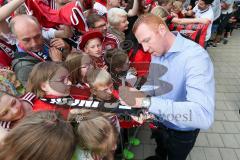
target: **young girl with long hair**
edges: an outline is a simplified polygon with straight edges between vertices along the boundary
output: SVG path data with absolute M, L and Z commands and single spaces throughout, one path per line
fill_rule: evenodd
M 93 111 L 82 109 L 81 110 L 77 109 L 74 109 L 70 111 L 70 112 L 68 120 L 73 124 L 77 140 L 78 148 L 75 153 L 73 160 L 83 159 L 86 160 L 112 160 L 114 159 L 113 155 L 114 151 L 116 148 L 117 144 L 118 134 L 117 129 L 113 126 L 109 120 L 108 116 L 100 112 Z
M 34 66 L 29 76 L 27 88 L 27 90 L 33 93 L 39 98 L 35 100 L 33 106 L 33 110 L 35 111 L 48 110 L 55 110 L 60 111 L 64 118 L 68 118 L 67 117 L 70 107 L 66 105 L 62 106 L 54 104 L 52 104 L 48 101 L 54 98 L 66 98 L 70 96 L 70 88 L 72 83 L 71 83 L 69 75 L 69 72 L 63 63 L 51 62 L 41 62 Z

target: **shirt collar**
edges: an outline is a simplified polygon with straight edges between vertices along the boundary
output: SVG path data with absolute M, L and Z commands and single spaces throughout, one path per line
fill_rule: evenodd
M 208 7 L 208 8 L 202 11 L 199 12 L 202 14 L 208 11 L 210 7 Z
M 174 53 L 181 52 L 182 50 L 183 45 L 184 41 L 184 39 L 179 32 L 173 31 L 175 32 L 172 32 L 176 37 L 173 44 L 169 50 L 168 50 L 164 56 L 166 58 L 173 54 Z

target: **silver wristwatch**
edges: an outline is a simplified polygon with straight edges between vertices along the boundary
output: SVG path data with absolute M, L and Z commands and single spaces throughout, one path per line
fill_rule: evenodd
M 142 107 L 148 109 L 149 108 L 151 104 L 151 100 L 150 97 L 146 97 L 144 98 L 143 99 L 141 105 Z

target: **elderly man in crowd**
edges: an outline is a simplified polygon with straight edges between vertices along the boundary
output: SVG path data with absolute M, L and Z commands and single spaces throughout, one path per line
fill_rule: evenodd
M 34 65 L 39 62 L 44 61 L 52 60 L 53 61 L 62 61 L 63 53 L 62 51 L 67 52 L 65 53 L 69 52 L 70 47 L 63 40 L 59 38 L 52 39 L 50 43 L 50 47 L 45 43 L 42 35 L 42 31 L 40 26 L 36 18 L 32 16 L 26 15 L 19 15 L 12 19 L 10 23 L 10 27 L 12 32 L 16 37 L 17 41 L 17 53 L 15 53 L 15 57 L 12 63 L 13 68 L 15 73 L 17 74 L 17 78 L 24 84 L 26 83 L 28 76 L 28 75 L 32 69 L 33 65 Z

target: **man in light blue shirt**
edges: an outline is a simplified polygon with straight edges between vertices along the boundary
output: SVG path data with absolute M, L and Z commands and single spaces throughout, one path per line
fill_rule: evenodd
M 186 158 L 194 145 L 199 129 L 208 129 L 214 121 L 215 91 L 213 64 L 207 52 L 199 45 L 194 42 L 183 37 L 177 32 L 173 33 L 169 31 L 165 24 L 156 16 L 149 14 L 139 18 L 134 25 L 133 30 L 137 39 L 142 45 L 144 49 L 152 54 L 152 59 L 147 82 L 142 86 L 141 90 L 151 96 L 147 98 L 136 98 L 135 107 L 144 107 L 148 108 L 149 112 L 159 117 L 161 121 L 157 124 L 159 129 L 158 131 L 153 131 L 153 136 L 156 140 L 157 144 L 156 154 L 162 159 L 175 160 L 182 160 Z M 169 82 L 172 86 L 172 90 L 162 96 L 162 89 L 167 86 L 160 81 Z M 164 65 L 168 69 L 163 75 L 162 70 Z

